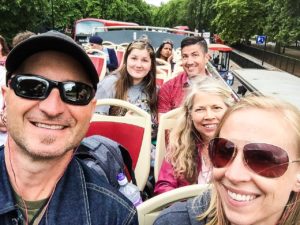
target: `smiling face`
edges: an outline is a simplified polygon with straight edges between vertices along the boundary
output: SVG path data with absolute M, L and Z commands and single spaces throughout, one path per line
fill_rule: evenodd
M 84 136 L 88 128 L 90 119 L 95 105 L 95 100 L 93 100 L 87 105 L 81 106 L 71 105 L 63 102 L 58 89 L 54 88 L 46 99 L 42 100 L 29 100 L 15 95 L 14 91 L 11 88 L 5 87 L 2 89 L 6 104 L 6 108 L 9 138 L 10 140 L 10 147 L 17 151 L 21 151 L 30 157 L 37 159 L 51 159 L 65 155 L 68 151 L 72 150 L 77 146 Z M 71 57 L 61 53 L 50 51 L 35 54 L 27 59 L 26 59 L 16 73 L 21 74 L 32 74 L 39 75 L 52 80 L 61 81 L 79 81 L 91 85 L 89 80 L 83 68 Z
M 127 68 L 126 66 L 129 75 L 133 78 L 133 84 L 139 84 L 148 74 L 151 68 L 151 61 L 150 54 L 147 49 L 133 49 L 129 54 L 127 60 Z
M 192 121 L 194 126 L 201 136 L 201 137 L 204 142 L 208 142 L 214 135 L 216 131 L 218 125 L 220 121 L 227 109 L 227 107 L 222 98 L 218 95 L 204 92 L 200 92 L 196 94 L 193 100 L 193 106 L 190 113 Z
M 300 171 L 299 163 L 290 163 L 288 169 L 282 176 L 275 178 L 266 178 L 255 173 L 245 166 L 243 159 L 243 148 L 246 143 L 265 143 L 275 145 L 287 151 L 290 161 L 300 157 L 297 154 L 297 144 L 295 136 L 291 127 L 283 121 L 282 115 L 275 111 L 270 111 L 259 109 L 249 108 L 247 109 L 241 109 L 232 113 L 226 120 L 221 129 L 219 137 L 225 138 L 233 142 L 237 147 L 237 155 L 233 161 L 223 168 L 213 168 L 213 174 L 217 190 L 219 194 L 226 216 L 232 225 L 273 225 L 277 223 L 289 198 L 291 191 L 299 191 L 299 186 L 297 186 L 297 175 Z
M 182 64 L 183 68 L 189 77 L 190 78 L 191 78 L 198 75 L 205 75 L 205 66 L 207 63 L 209 58 L 207 53 L 205 53 L 202 47 L 198 44 L 192 44 L 194 45 L 189 45 L 184 47 L 181 51 L 182 57 Z

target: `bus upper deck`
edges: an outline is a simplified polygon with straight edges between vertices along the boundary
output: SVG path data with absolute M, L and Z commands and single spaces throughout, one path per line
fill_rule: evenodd
M 130 42 L 144 36 L 148 37 L 151 42 L 152 46 L 156 48 L 166 39 L 171 39 L 174 43 L 174 47 L 176 48 L 180 47 L 181 40 L 187 36 L 202 36 L 206 39 L 209 44 L 210 40 L 210 32 L 202 33 L 163 27 L 141 26 L 136 23 L 116 21 L 100 19 L 92 18 L 84 18 L 86 19 L 81 19 L 75 22 L 73 30 L 73 37 L 75 41 L 81 44 L 87 43 L 90 36 L 95 35 L 99 35 L 105 41 L 109 41 L 118 44 L 126 42 Z M 177 33 L 180 31 L 180 34 Z

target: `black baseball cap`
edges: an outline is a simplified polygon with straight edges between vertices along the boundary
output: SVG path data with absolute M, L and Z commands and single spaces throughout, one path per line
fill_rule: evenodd
M 91 36 L 89 39 L 89 43 L 92 43 L 102 45 L 103 39 L 99 36 L 93 35 L 95 36 Z
M 65 53 L 69 55 L 80 63 L 83 67 L 89 77 L 94 89 L 97 90 L 97 84 L 99 80 L 98 74 L 95 67 L 83 48 L 78 44 L 70 37 L 66 35 L 56 31 L 49 31 L 44 33 L 32 36 L 19 44 L 11 50 L 7 57 L 5 67 L 6 65 L 7 74 L 6 81 L 8 81 L 12 74 L 27 58 L 36 53 L 48 50 L 52 50 Z

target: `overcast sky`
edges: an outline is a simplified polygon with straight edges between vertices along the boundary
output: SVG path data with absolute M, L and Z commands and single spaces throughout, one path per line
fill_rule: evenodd
M 149 4 L 154 4 L 152 5 L 160 6 L 161 1 L 162 2 L 165 3 L 169 1 L 167 0 L 144 0 Z

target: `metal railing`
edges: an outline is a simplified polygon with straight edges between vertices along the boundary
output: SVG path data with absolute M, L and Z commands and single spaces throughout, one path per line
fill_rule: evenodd
M 282 70 L 290 73 L 299 77 L 300 77 L 300 60 L 287 56 L 268 51 L 265 51 L 261 49 L 241 44 L 240 45 L 236 45 L 233 47 L 241 51 L 269 64 Z

